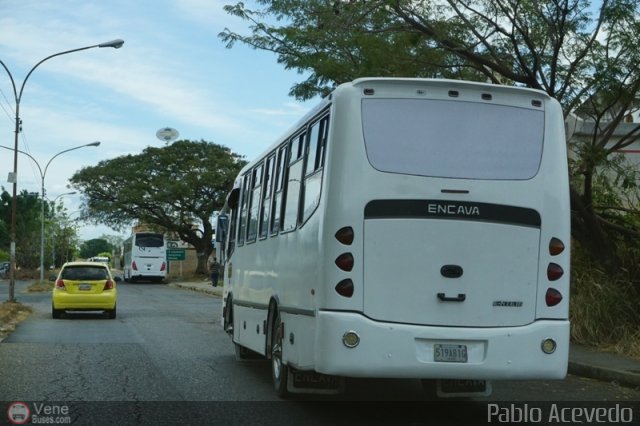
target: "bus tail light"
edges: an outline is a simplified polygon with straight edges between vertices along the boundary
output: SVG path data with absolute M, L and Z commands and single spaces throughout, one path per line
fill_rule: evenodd
M 564 272 L 563 269 L 560 265 L 554 263 L 550 263 L 548 266 L 547 271 L 547 276 L 549 281 L 555 281 L 559 279 L 563 276 Z
M 345 245 L 350 245 L 353 243 L 354 237 L 354 232 L 352 227 L 348 226 L 340 229 L 336 232 L 335 237 L 339 242 Z
M 114 284 L 112 280 L 108 279 L 110 280 L 107 280 L 103 289 L 104 290 L 110 290 L 114 288 Z
M 353 269 L 354 261 L 353 255 L 350 253 L 343 253 L 335 260 L 335 264 L 341 269 L 348 272 L 352 270 Z
M 561 293 L 556 289 L 552 288 L 548 288 L 545 297 L 545 301 L 547 305 L 547 306 L 552 307 L 557 305 L 561 302 L 563 298 Z
M 166 267 L 166 263 L 163 261 L 160 268 L 160 271 L 165 271 Z
M 136 270 L 137 271 L 138 269 L 135 261 L 133 261 L 132 264 L 132 270 Z
M 354 287 L 353 283 L 351 279 L 344 279 L 337 284 L 335 288 L 336 292 L 342 296 L 349 298 L 352 297 L 354 291 Z
M 55 284 L 56 289 L 62 290 L 66 290 L 65 283 L 64 285 L 64 280 L 60 279 L 58 279 Z
M 554 237 L 550 240 L 549 247 L 549 253 L 553 256 L 559 255 L 560 254 L 564 251 L 565 247 L 564 243 L 559 239 Z

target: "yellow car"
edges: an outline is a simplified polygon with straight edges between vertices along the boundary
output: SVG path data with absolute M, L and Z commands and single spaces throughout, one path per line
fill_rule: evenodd
M 116 281 L 120 281 L 118 276 L 114 281 L 108 266 L 102 263 L 94 262 L 69 262 L 64 264 L 55 280 L 55 284 L 52 294 L 52 318 L 60 318 L 65 311 L 104 311 L 108 318 L 116 318 L 116 308 L 117 296 Z

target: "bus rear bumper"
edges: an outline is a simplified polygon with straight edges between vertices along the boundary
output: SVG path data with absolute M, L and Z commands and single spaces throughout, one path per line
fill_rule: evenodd
M 569 330 L 570 324 L 568 320 L 539 320 L 527 325 L 515 327 L 473 328 L 411 325 L 373 321 L 357 313 L 318 311 L 315 347 L 316 351 L 316 371 L 326 374 L 351 377 L 404 378 L 475 379 L 501 380 L 516 379 L 561 379 L 566 376 L 569 350 Z M 354 332 L 359 339 L 357 346 L 348 348 L 343 341 L 345 333 Z M 547 354 L 542 349 L 542 343 L 547 339 L 553 339 L 557 345 L 553 353 Z M 436 361 L 435 351 L 441 356 L 452 347 L 455 360 Z

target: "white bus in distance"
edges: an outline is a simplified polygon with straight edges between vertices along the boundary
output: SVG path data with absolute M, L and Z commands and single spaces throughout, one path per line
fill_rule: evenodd
M 486 395 L 491 392 L 491 380 L 562 379 L 567 371 L 569 344 L 570 207 L 564 123 L 560 104 L 542 91 L 453 80 L 365 78 L 341 85 L 254 162 L 247 164 L 237 177 L 218 224 L 219 256 L 225 265 L 222 327 L 231 334 L 238 358 L 257 355 L 271 359 L 274 387 L 281 397 L 290 392 L 340 392 L 347 377 L 423 379 L 425 386 L 436 386 L 439 396 Z
M 124 280 L 128 282 L 145 281 L 160 282 L 166 278 L 166 271 L 167 267 L 166 258 L 166 242 L 162 233 L 152 232 L 135 232 L 123 242 L 123 264 L 122 262 Z

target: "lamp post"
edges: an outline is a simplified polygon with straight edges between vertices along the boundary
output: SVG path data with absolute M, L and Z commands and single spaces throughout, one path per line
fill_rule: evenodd
M 72 192 L 64 193 L 57 196 L 56 196 L 52 202 L 52 211 L 54 214 L 54 218 L 55 216 L 55 206 L 57 199 L 58 199 L 64 196 L 78 194 L 76 193 L 78 192 L 74 191 Z M 51 240 L 52 256 L 52 265 L 55 270 L 55 243 L 53 233 L 52 234 Z
M 44 62 L 52 58 L 66 54 L 94 48 L 112 47 L 118 49 L 125 43 L 121 38 L 107 42 L 60 52 L 48 56 L 41 60 L 33 66 L 27 74 L 23 81 L 19 91 L 17 91 L 15 81 L 10 71 L 3 61 L 0 60 L 0 63 L 7 73 L 10 79 L 12 85 L 15 103 L 15 117 L 14 160 L 14 165 L 10 180 L 13 188 L 12 195 L 11 229 L 10 234 L 11 241 L 10 252 L 10 274 L 9 301 L 15 301 L 15 278 L 16 256 L 16 233 L 17 199 L 17 177 L 18 155 L 18 136 L 21 130 L 21 122 L 19 113 L 20 109 L 20 104 L 24 88 L 27 81 L 35 69 Z
M 43 171 L 37 160 L 33 156 L 26 152 L 18 149 L 18 152 L 28 156 L 36 165 L 40 174 L 41 180 L 41 234 L 40 267 L 40 281 L 43 281 L 44 277 L 44 224 L 45 220 L 44 215 L 45 185 L 45 179 L 48 168 L 52 161 L 61 154 L 86 147 L 98 147 L 101 143 L 99 140 L 91 143 L 78 146 L 61 151 L 54 155 L 47 163 Z M 12 150 L 12 148 L 0 145 L 0 148 Z

